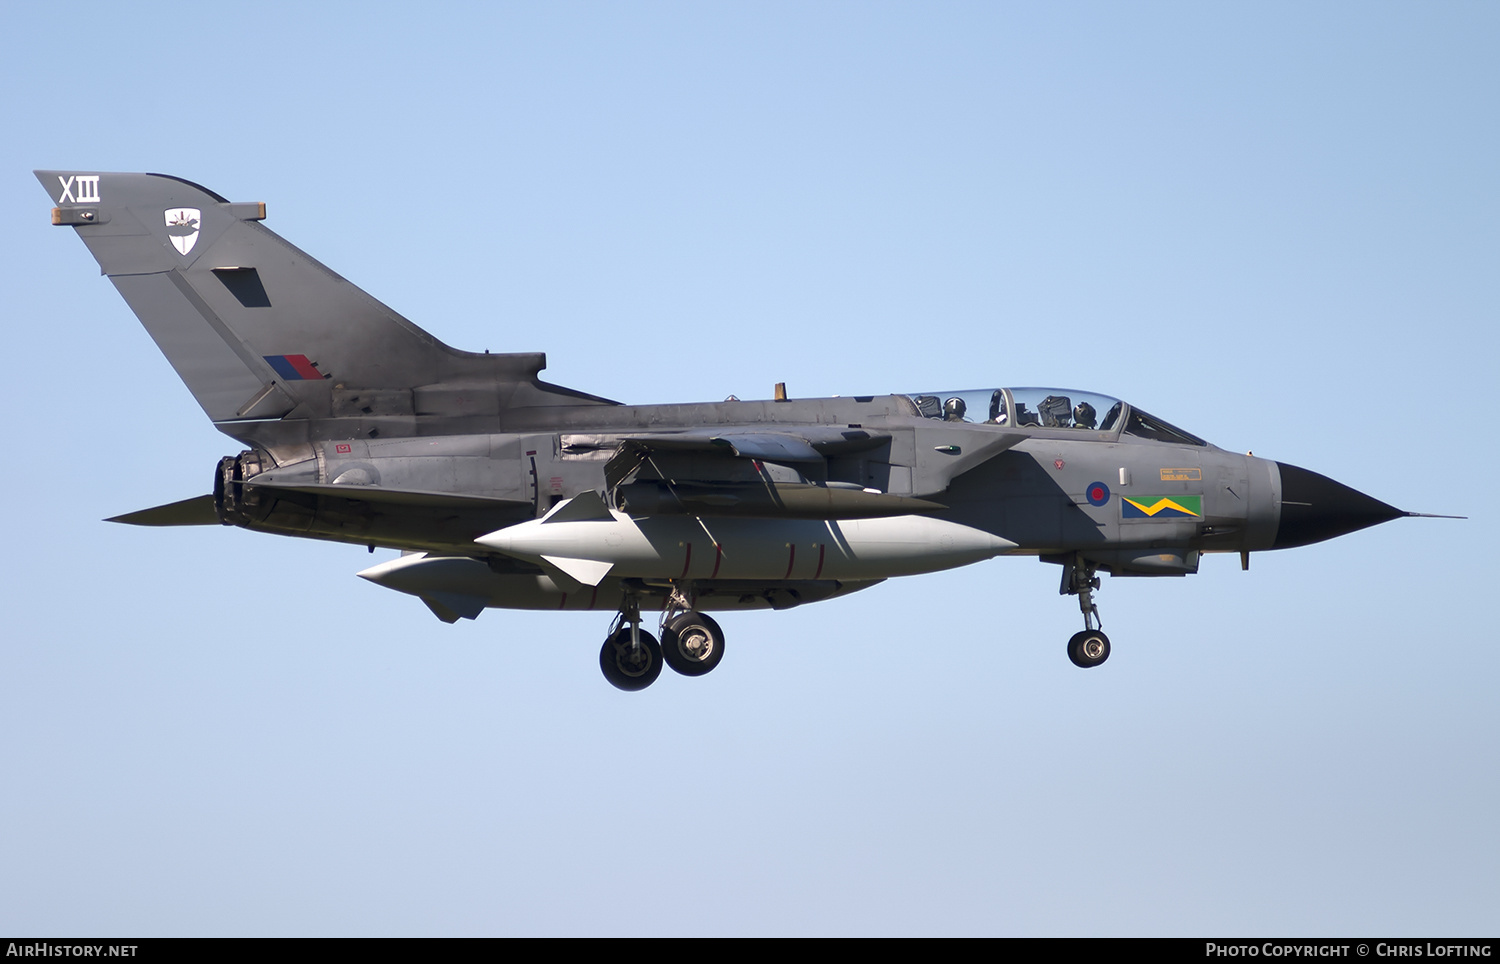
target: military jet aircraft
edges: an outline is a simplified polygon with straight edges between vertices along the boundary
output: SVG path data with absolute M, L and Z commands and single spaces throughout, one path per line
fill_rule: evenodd
M 1204 552 L 1252 553 L 1317 542 L 1410 514 L 1306 469 L 1223 450 L 1120 399 L 1074 389 L 1006 387 L 792 400 L 779 388 L 771 400 L 633 406 L 546 383 L 542 353 L 475 354 L 448 347 L 266 228 L 264 203 L 235 203 L 193 182 L 159 174 L 37 171 L 54 204 L 52 223 L 73 227 L 217 428 L 249 448 L 219 461 L 212 494 L 111 519 L 143 525 L 220 524 L 273 533 L 403 550 L 401 557 L 358 573 L 378 585 L 416 596 L 446 623 L 498 608 L 613 611 L 599 660 L 606 679 L 621 690 L 642 690 L 667 666 L 688 677 L 713 671 L 724 655 L 725 634 L 708 612 L 798 606 L 866 589 L 890 577 L 943 570 L 1003 555 L 1032 556 L 1061 567 L 1060 593 L 1077 595 L 1085 627 L 1067 642 L 1067 655 L 1080 668 L 1099 666 L 1111 653 L 1093 598 L 1102 571 L 1115 576 L 1180 576 L 1196 572 Z M 651 611 L 659 611 L 658 639 L 642 625 Z

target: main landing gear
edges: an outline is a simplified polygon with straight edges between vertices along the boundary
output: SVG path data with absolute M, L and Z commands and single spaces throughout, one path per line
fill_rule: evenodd
M 641 690 L 650 685 L 661 673 L 663 662 L 662 650 L 656 638 L 641 628 L 638 606 L 629 605 L 616 618 L 600 652 L 600 665 L 605 678 L 616 688 L 627 691 Z
M 667 665 L 680 674 L 692 677 L 705 675 L 714 669 L 722 659 L 724 651 L 724 634 L 717 622 L 707 615 L 693 611 L 685 611 L 665 621 L 662 633 L 663 654 Z
M 1096 575 L 1096 567 L 1088 563 L 1081 554 L 1076 554 L 1072 562 L 1064 566 L 1060 593 L 1077 595 L 1084 619 L 1085 629 L 1071 637 L 1067 645 L 1068 658 L 1079 668 L 1090 668 L 1102 664 L 1110 655 L 1110 641 L 1102 631 L 1102 623 L 1092 599 L 1092 593 L 1100 587 L 1100 581 Z
M 660 675 L 663 663 L 683 676 L 702 676 L 713 670 L 723 658 L 725 634 L 714 619 L 692 609 L 690 599 L 673 589 L 664 608 L 660 630 L 661 642 L 642 629 L 638 597 L 628 595 L 622 610 L 615 620 L 600 653 L 601 668 L 607 680 L 619 689 L 633 691 L 646 688 Z

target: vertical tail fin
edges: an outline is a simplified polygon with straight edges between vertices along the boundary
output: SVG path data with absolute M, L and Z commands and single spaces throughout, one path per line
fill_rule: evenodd
M 541 353 L 482 355 L 450 348 L 258 223 L 265 215 L 264 203 L 234 203 L 192 182 L 160 174 L 36 171 L 55 203 L 53 223 L 73 227 L 210 418 L 235 436 L 234 422 L 283 418 L 381 420 L 396 431 L 422 417 L 499 415 L 510 406 L 602 403 L 606 400 L 541 383 L 536 377 L 546 360 Z

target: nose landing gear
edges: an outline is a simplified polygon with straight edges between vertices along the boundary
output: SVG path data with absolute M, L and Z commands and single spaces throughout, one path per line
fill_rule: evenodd
M 1069 658 L 1079 668 L 1090 668 L 1102 664 L 1110 655 L 1110 641 L 1102 631 L 1102 624 L 1091 594 L 1100 587 L 1100 581 L 1096 574 L 1096 567 L 1088 563 L 1081 553 L 1075 555 L 1073 561 L 1064 567 L 1060 594 L 1078 595 L 1086 629 L 1071 636 L 1066 647 Z

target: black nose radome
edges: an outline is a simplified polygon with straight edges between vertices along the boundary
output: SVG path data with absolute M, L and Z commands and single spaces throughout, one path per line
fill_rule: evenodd
M 1405 512 L 1324 476 L 1292 465 L 1277 462 L 1282 482 L 1281 511 L 1279 527 L 1273 549 L 1296 547 L 1322 541 L 1405 516 Z

